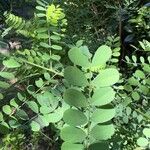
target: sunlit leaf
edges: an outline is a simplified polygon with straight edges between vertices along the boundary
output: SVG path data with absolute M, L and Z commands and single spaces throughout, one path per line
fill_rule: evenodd
M 113 125 L 111 124 L 107 125 L 96 125 L 96 126 L 92 128 L 91 133 L 91 134 L 95 139 L 100 140 L 105 140 L 110 139 L 113 134 L 114 134 L 115 130 Z
M 103 123 L 108 121 L 112 119 L 115 115 L 115 109 L 114 108 L 112 109 L 98 109 L 95 111 L 94 112 L 91 117 L 91 120 L 96 123 Z
M 118 82 L 119 80 L 119 73 L 116 69 L 110 68 L 109 69 L 101 70 L 101 71 L 96 77 L 93 81 L 92 84 L 97 87 L 101 87 L 110 86 Z
M 97 106 L 102 106 L 107 104 L 111 102 L 115 97 L 115 91 L 110 87 L 106 87 L 104 88 L 100 88 L 94 92 L 94 93 L 91 99 L 91 104 Z

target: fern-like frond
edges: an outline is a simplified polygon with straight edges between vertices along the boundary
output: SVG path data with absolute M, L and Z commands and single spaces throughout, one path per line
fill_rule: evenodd
M 7 25 L 15 29 L 18 29 L 16 30 L 27 28 L 25 27 L 29 26 L 30 22 L 25 21 L 24 19 L 20 17 L 10 13 L 5 13 L 4 15 L 6 19 L 5 22 Z

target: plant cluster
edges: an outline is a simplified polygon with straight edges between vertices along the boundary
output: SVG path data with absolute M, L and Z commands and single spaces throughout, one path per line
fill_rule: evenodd
M 146 149 L 150 148 L 150 111 L 149 107 L 150 91 L 150 61 L 149 22 L 149 6 L 143 6 L 139 7 L 140 4 L 135 0 L 131 1 L 127 0 L 121 5 L 117 1 L 110 7 L 111 1 L 107 2 L 95 0 L 94 1 L 88 0 L 83 2 L 71 0 L 72 1 L 58 1 L 36 0 L 36 2 L 31 2 L 35 5 L 34 17 L 27 19 L 15 14 L 12 7 L 10 11 L 3 12 L 3 24 L 0 41 L 0 49 L 7 52 L 1 52 L 0 81 L 0 135 L 2 140 L 0 149 L 27 149 L 31 146 L 32 149 L 40 149 L 83 150 L 110 150 L 127 150 Z M 117 16 L 116 22 L 122 16 L 121 11 L 127 13 L 127 24 L 124 25 L 127 36 L 124 40 L 116 34 L 115 35 L 110 32 L 106 31 L 108 23 L 113 22 L 113 17 L 109 19 L 108 15 Z M 11 45 L 6 42 L 9 37 L 14 37 L 21 40 L 21 46 L 15 50 L 8 51 Z M 128 53 L 122 54 L 122 43 L 125 41 L 130 41 L 133 37 L 137 37 L 135 42 L 130 45 L 131 51 Z M 117 28 L 114 23 L 110 30 L 114 33 L 113 27 Z M 46 143 L 46 147 L 42 147 L 41 141 Z M 101 23 L 99 17 L 106 19 Z M 22 1 L 22 5 L 31 1 Z M 10 2 L 10 7 L 16 4 Z M 100 33 L 104 36 L 100 38 Z M 121 56 L 126 55 L 125 59 Z M 99 11 L 101 9 L 106 11 Z M 28 139 L 26 142 L 23 140 Z

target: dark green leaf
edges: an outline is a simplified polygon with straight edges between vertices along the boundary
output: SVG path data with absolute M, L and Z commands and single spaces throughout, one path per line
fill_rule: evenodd
M 76 67 L 70 66 L 66 68 L 64 72 L 64 77 L 70 84 L 78 86 L 84 86 L 84 87 L 88 85 L 88 82 L 85 76 L 82 71 L 81 71 Z
M 65 111 L 64 114 L 63 119 L 65 122 L 66 123 L 72 126 L 79 126 L 84 124 L 87 123 L 87 117 L 84 115 L 85 114 L 80 111 L 75 109 L 69 109 Z
M 64 96 L 63 96 L 66 103 L 72 106 L 79 107 L 86 107 L 88 104 L 86 97 L 79 91 L 74 89 L 67 89 L 64 94 Z

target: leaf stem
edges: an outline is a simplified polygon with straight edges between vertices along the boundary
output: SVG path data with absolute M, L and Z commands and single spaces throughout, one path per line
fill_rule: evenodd
M 21 59 L 21 61 L 28 64 L 42 69 L 55 74 L 59 76 L 63 77 L 63 74 L 54 70 L 51 68 L 50 69 L 43 66 L 38 65 L 34 63 L 27 61 L 23 59 Z

